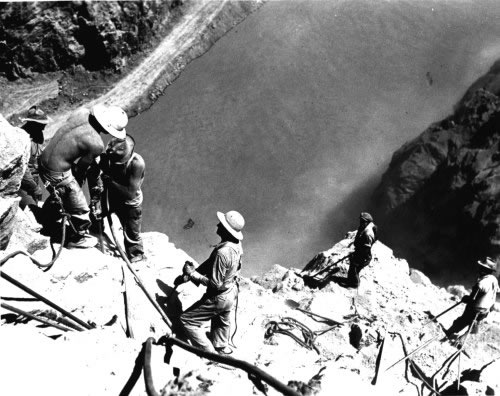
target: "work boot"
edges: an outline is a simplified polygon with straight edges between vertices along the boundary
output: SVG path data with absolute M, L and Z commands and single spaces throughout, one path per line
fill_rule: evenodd
M 96 246 L 98 242 L 96 238 L 87 234 L 78 239 L 71 241 L 67 243 L 66 247 L 70 249 L 75 248 L 91 248 Z
M 233 353 L 233 350 L 230 348 L 226 346 L 224 347 L 215 348 L 216 352 L 221 355 L 225 356 L 229 355 Z
M 134 256 L 129 258 L 129 261 L 132 263 L 137 263 L 145 260 L 148 258 L 143 254 L 139 254 L 141 255 Z

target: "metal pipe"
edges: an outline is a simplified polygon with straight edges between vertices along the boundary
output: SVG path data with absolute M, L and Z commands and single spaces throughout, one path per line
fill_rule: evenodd
M 436 316 L 425 322 L 422 326 L 425 326 L 432 322 L 433 322 L 442 316 L 456 307 L 462 303 L 462 301 L 460 301 L 458 302 Z
M 161 316 L 164 321 L 171 330 L 172 328 L 172 324 L 171 322 L 158 304 L 146 289 L 142 281 L 138 275 L 133 269 L 131 264 L 122 248 L 118 242 L 118 239 L 114 230 L 112 221 L 111 214 L 108 214 L 108 220 L 113 238 L 120 255 L 125 262 L 130 271 L 133 275 L 138 285 Z
M 408 354 L 404 357 L 400 359 L 387 368 L 385 371 L 386 372 L 399 363 L 408 359 L 414 354 L 427 346 L 432 342 L 439 338 L 439 335 L 437 335 L 429 340 L 424 344 L 414 350 Z
M 233 358 L 229 356 L 220 355 L 216 353 L 208 352 L 192 346 L 189 344 L 174 337 L 166 338 L 166 342 L 179 347 L 200 357 L 241 369 L 249 374 L 260 379 L 268 384 L 272 387 L 286 396 L 302 396 L 301 394 L 292 389 L 261 369 L 245 361 Z
M 63 331 L 71 331 L 74 329 L 64 327 L 49 320 L 35 315 L 4 303 L 0 303 L 0 306 L 5 309 L 9 310 L 20 315 L 21 315 L 25 316 L 42 323 L 53 327 Z
M 19 288 L 43 302 L 60 312 L 64 315 L 70 318 L 83 327 L 81 330 L 87 329 L 90 330 L 94 328 L 78 318 L 66 310 L 60 307 L 46 298 L 14 279 L 2 271 L 0 272 L 0 276 Z

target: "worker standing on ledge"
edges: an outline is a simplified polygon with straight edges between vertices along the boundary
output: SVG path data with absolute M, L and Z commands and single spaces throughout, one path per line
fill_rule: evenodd
M 371 249 L 376 240 L 377 227 L 373 222 L 373 218 L 368 212 L 361 212 L 359 219 L 360 223 L 354 240 L 350 245 L 354 245 L 354 251 L 350 257 L 350 261 L 347 279 L 344 286 L 349 287 L 358 288 L 360 284 L 360 275 L 361 270 L 370 264 L 372 257 Z
M 241 242 L 243 235 L 241 231 L 245 223 L 243 216 L 236 211 L 230 211 L 226 213 L 217 212 L 218 221 L 216 233 L 221 237 L 220 243 L 216 245 L 209 258 L 195 270 L 193 263 L 188 261 L 184 266 L 182 275 L 178 277 L 174 283 L 177 285 L 187 278 L 197 285 L 201 284 L 207 287 L 206 292 L 199 301 L 189 308 L 181 315 L 180 319 L 188 337 L 193 345 L 206 351 L 227 355 L 233 352 L 228 346 L 230 329 L 230 315 L 238 294 L 237 278 L 241 265 L 241 260 L 243 253 Z M 211 320 L 210 341 L 205 335 L 202 325 Z
M 472 290 L 471 294 L 463 298 L 462 302 L 466 303 L 466 307 L 462 315 L 455 320 L 450 328 L 445 332 L 450 339 L 456 339 L 459 332 L 473 323 L 477 323 L 485 319 L 494 306 L 496 300 L 496 296 L 499 291 L 499 286 L 498 281 L 494 274 L 496 273 L 497 265 L 490 257 L 486 257 L 484 261 L 478 261 L 479 272 L 479 276 Z M 472 329 L 472 332 L 476 332 L 478 329 Z
M 94 218 L 99 222 L 101 215 L 101 198 L 107 199 L 102 194 L 105 186 L 107 192 L 108 204 L 107 211 L 116 213 L 123 227 L 125 251 L 130 262 L 139 262 L 146 259 L 141 236 L 143 194 L 141 188 L 145 173 L 145 163 L 141 155 L 134 151 L 135 142 L 131 135 L 126 135 L 125 139 L 114 138 L 109 141 L 106 152 L 94 160 L 90 167 L 87 175 Z
M 74 230 L 70 228 L 73 232 L 69 234 L 67 248 L 88 248 L 97 245 L 97 240 L 87 232 L 91 224 L 89 216 L 90 210 L 81 187 L 86 176 L 87 170 L 92 161 L 104 151 L 104 144 L 99 134 L 109 134 L 122 140 L 126 135 L 125 127 L 129 121 L 125 112 L 119 106 L 95 105 L 91 109 L 81 108 L 71 115 L 63 126 L 59 128 L 39 157 L 39 169 L 40 177 L 51 194 L 50 198 L 46 200 L 43 208 L 44 226 L 50 229 L 51 223 L 60 216 L 60 208 L 55 198 L 54 193 L 58 195 L 61 199 L 64 211 L 70 215 Z

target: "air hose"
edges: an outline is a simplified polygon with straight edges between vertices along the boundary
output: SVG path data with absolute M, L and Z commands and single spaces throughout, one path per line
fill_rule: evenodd
M 49 270 L 57 260 L 61 253 L 65 243 L 66 233 L 66 220 L 71 224 L 66 218 L 69 214 L 64 214 L 62 222 L 62 235 L 60 247 L 58 249 L 57 254 L 53 249 L 53 256 L 50 262 L 45 264 L 40 262 L 30 254 L 24 250 L 18 250 L 11 253 L 2 258 L 0 262 L 0 267 L 4 265 L 8 260 L 17 255 L 20 254 L 27 256 L 34 264 L 40 268 L 44 268 L 45 272 Z

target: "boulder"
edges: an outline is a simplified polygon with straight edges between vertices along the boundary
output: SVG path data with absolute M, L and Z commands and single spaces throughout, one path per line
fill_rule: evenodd
M 16 214 L 19 208 L 20 198 L 12 197 L 10 198 L 0 198 L 0 250 L 4 250 L 8 245 L 12 235 L 16 222 Z
M 42 227 L 36 220 L 28 205 L 24 210 L 19 208 L 16 213 L 13 223 L 12 234 L 6 250 L 10 251 L 21 250 L 25 250 L 32 255 L 35 251 L 44 249 L 49 246 L 50 238 L 42 235 L 39 232 Z
M 30 140 L 28 134 L 21 129 L 13 126 L 0 114 L 0 197 L 4 197 L 15 196 L 20 187 L 22 178 L 26 169 L 30 152 Z

